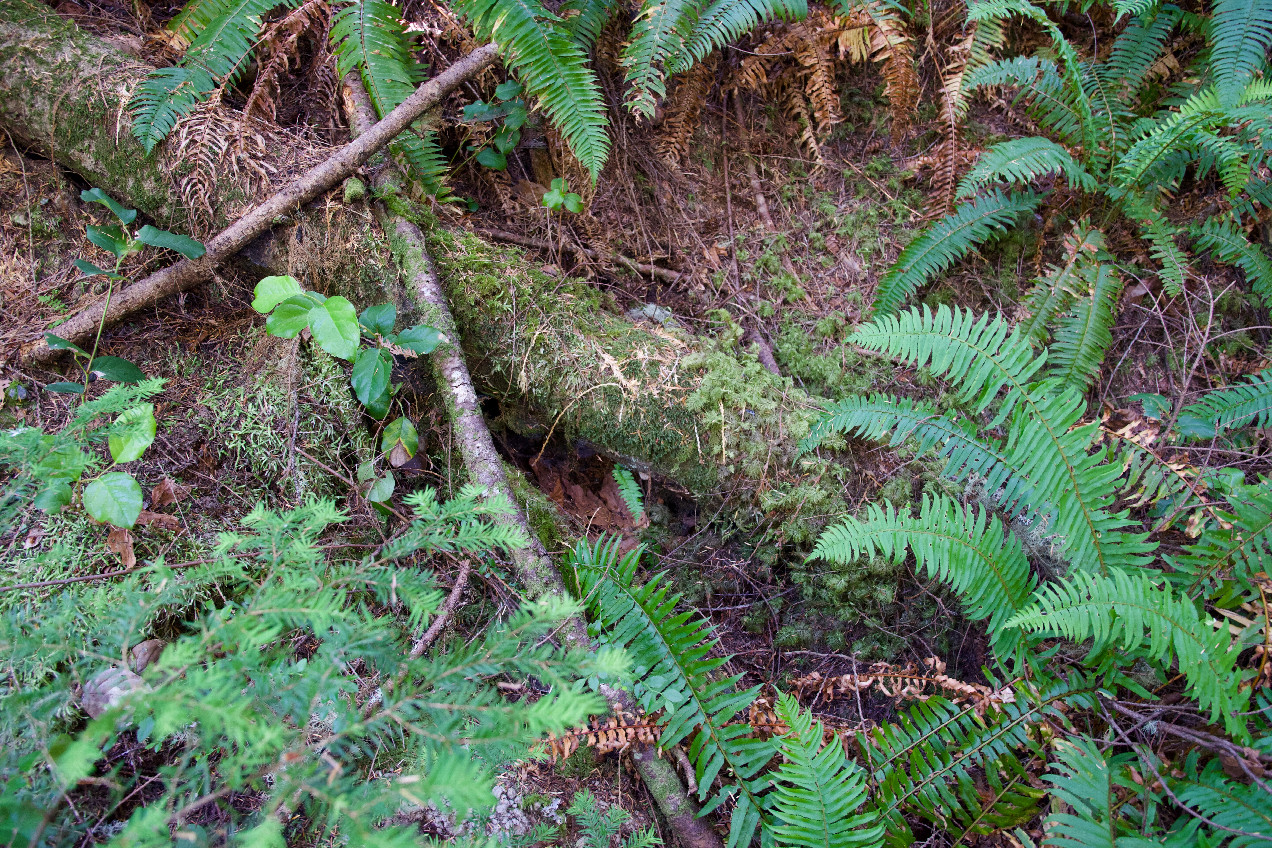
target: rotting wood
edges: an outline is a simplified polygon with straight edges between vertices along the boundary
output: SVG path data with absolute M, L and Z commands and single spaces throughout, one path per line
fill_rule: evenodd
M 559 573 L 514 496 L 501 457 L 496 450 L 477 399 L 477 393 L 458 341 L 458 330 L 420 228 L 415 223 L 393 213 L 382 203 L 376 203 L 376 213 L 386 231 L 393 230 L 396 257 L 422 305 L 425 318 L 447 339 L 429 356 L 439 385 L 446 395 L 446 407 L 463 461 L 472 479 L 491 493 L 501 494 L 517 507 L 514 514 L 503 519 L 523 529 L 529 543 L 512 554 L 515 569 L 530 598 L 550 595 L 566 598 L 570 596 Z M 679 842 L 686 848 L 721 848 L 720 838 L 705 820 L 698 816 L 698 807 L 686 794 L 671 764 L 659 756 L 653 744 L 635 745 L 631 757 Z M 349 122 L 357 136 L 371 126 L 374 114 L 370 101 L 359 79 L 351 73 L 343 83 Z M 386 161 L 378 164 L 374 185 L 381 194 L 400 191 L 400 176 L 395 165 Z M 571 617 L 559 631 L 566 642 L 575 646 L 590 646 L 585 621 L 578 615 Z M 627 712 L 637 705 L 631 693 L 615 690 L 606 694 Z
M 106 303 L 97 303 L 77 313 L 59 326 L 58 335 L 76 342 L 83 341 L 92 335 L 103 321 L 108 325 L 163 298 L 187 289 L 209 278 L 214 269 L 291 212 L 342 182 L 418 118 L 462 82 L 492 64 L 498 57 L 496 45 L 488 44 L 459 60 L 445 71 L 422 85 L 406 100 L 366 132 L 338 150 L 324 162 L 294 179 L 208 242 L 204 256 L 194 260 L 182 260 L 124 288 Z M 60 354 L 41 340 L 23 352 L 23 361 L 39 363 L 51 361 Z

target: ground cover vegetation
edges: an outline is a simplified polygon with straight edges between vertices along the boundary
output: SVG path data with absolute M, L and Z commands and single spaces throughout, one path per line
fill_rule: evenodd
M 1272 2 L 797 0 L 454 0 L 187 0 L 0 1 L 0 57 L 18 72 L 85 47 L 57 41 L 65 17 L 92 38 L 116 112 L 95 129 L 129 157 L 130 174 L 103 171 L 99 148 L 31 138 L 8 120 L 25 88 L 0 82 L 0 196 L 0 326 L 6 356 L 0 424 L 0 838 L 12 845 L 583 845 L 593 848 L 800 846 L 1272 846 L 1272 369 L 1267 356 L 1272 300 Z M 199 262 L 214 243 L 220 191 L 242 212 L 412 101 L 417 86 L 494 49 L 357 173 L 267 226 L 240 254 L 149 311 L 113 314 L 163 264 Z M 138 185 L 157 186 L 191 208 L 146 219 Z M 93 304 L 104 305 L 91 335 L 57 332 Z

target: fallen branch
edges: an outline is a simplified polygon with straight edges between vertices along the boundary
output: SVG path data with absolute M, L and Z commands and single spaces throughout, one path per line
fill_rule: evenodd
M 467 585 L 472 568 L 471 560 L 463 559 L 460 563 L 460 568 L 454 580 L 454 584 L 449 594 L 438 611 L 435 618 L 421 638 L 414 642 L 409 653 L 409 659 L 418 659 L 438 637 L 446 626 L 458 605 L 460 599 Z
M 214 269 L 299 207 L 334 187 L 352 174 L 421 115 L 438 103 L 457 86 L 494 62 L 498 55 L 496 45 L 488 44 L 474 51 L 423 85 L 397 108 L 326 160 L 293 180 L 265 201 L 240 218 L 206 244 L 206 254 L 196 260 L 182 260 L 126 287 L 110 300 L 108 312 L 102 303 L 88 307 L 58 326 L 58 334 L 73 341 L 83 341 L 96 331 L 103 318 L 109 324 L 175 293 L 188 289 L 208 278 Z M 60 353 L 41 341 L 24 351 L 23 361 L 41 363 L 50 361 Z
M 639 274 L 643 274 L 677 283 L 683 276 L 680 272 L 645 263 L 640 263 L 622 254 L 606 253 L 571 243 L 563 245 L 564 249 L 592 260 L 608 260 L 621 265 Z M 498 229 L 474 228 L 474 232 L 485 238 L 552 252 L 557 246 L 543 240 Z
M 531 528 L 524 509 L 519 506 L 477 400 L 477 393 L 458 342 L 459 336 L 448 301 L 418 225 L 389 211 L 383 203 L 376 203 L 376 211 L 386 232 L 392 232 L 395 256 L 420 301 L 422 317 L 448 339 L 430 355 L 464 465 L 473 480 L 483 486 L 488 493 L 504 495 L 516 508 L 514 514 L 501 520 L 520 526 L 529 543 L 512 554 L 514 569 L 531 598 L 547 596 L 570 597 L 566 586 L 537 534 Z M 678 840 L 687 848 L 722 848 L 719 836 L 699 814 L 698 806 L 687 796 L 671 764 L 659 757 L 653 745 L 636 746 L 632 755 L 642 779 L 661 808 Z M 345 77 L 344 86 L 349 122 L 355 134 L 370 126 L 374 114 L 367 94 L 356 74 Z M 577 615 L 564 622 L 559 632 L 566 643 L 576 647 L 591 646 L 584 619 Z M 395 165 L 385 162 L 375 174 L 375 184 L 382 197 L 401 192 Z M 628 710 L 635 709 L 636 701 L 629 692 L 610 690 L 605 694 Z

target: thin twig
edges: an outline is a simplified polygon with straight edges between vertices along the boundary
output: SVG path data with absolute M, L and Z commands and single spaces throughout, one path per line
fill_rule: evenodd
M 470 560 L 465 559 L 460 561 L 460 567 L 451 591 L 438 611 L 436 617 L 421 638 L 414 643 L 408 657 L 413 660 L 419 658 L 438 637 L 446 626 L 458 604 L 471 574 L 472 565 Z

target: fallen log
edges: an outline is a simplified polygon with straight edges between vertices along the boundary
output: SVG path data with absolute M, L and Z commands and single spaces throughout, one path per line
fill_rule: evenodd
M 517 502 L 481 410 L 469 370 L 459 346 L 450 340 L 460 337 L 420 227 L 377 203 L 376 212 L 384 230 L 394 232 L 398 247 L 395 257 L 422 305 L 425 319 L 447 338 L 430 356 L 436 380 L 444 396 L 449 418 L 468 474 L 490 492 L 502 495 L 512 504 Z M 699 808 L 686 794 L 670 762 L 661 758 L 651 744 L 634 745 L 632 759 L 682 848 L 721 848 L 722 842 L 706 820 L 699 817 Z M 520 527 L 530 542 L 511 556 L 518 576 L 531 599 L 546 595 L 569 598 L 567 588 L 543 543 L 530 526 L 524 507 L 518 505 L 516 513 L 508 519 Z M 351 74 L 345 79 L 346 110 L 357 136 L 372 129 L 375 111 L 358 77 Z M 379 194 L 402 190 L 403 176 L 392 163 L 382 162 L 374 181 Z M 575 614 L 562 628 L 563 639 L 575 646 L 591 646 L 584 618 Z M 610 694 L 628 712 L 637 710 L 636 700 L 630 692 L 614 691 Z
M 769 373 L 752 357 L 735 357 L 730 337 L 721 342 L 697 338 L 670 324 L 628 321 L 613 312 L 601 293 L 582 282 L 547 275 L 520 251 L 493 246 L 470 232 L 443 228 L 430 212 L 401 195 L 384 198 L 394 213 L 416 224 L 423 233 L 458 326 L 465 355 L 478 390 L 500 401 L 503 425 L 528 432 L 587 442 L 633 469 L 649 473 L 695 496 L 737 493 L 728 503 L 735 524 L 748 533 L 763 521 L 772 544 L 806 543 L 829 515 L 842 510 L 842 470 L 815 457 L 798 457 L 797 444 L 817 414 L 817 404 L 788 380 Z M 147 158 L 128 134 L 123 104 L 148 69 L 33 0 L 0 0 L 0 123 L 20 142 L 74 171 L 169 229 L 191 220 L 177 183 L 182 163 L 166 145 Z M 419 304 L 403 284 L 387 249 L 401 247 L 394 232 L 381 233 L 362 207 L 328 200 L 302 207 L 247 251 L 262 273 L 293 273 L 311 289 L 345 296 L 360 306 L 391 299 L 405 320 L 421 320 Z M 246 179 L 231 172 L 217 175 L 208 221 L 231 221 L 252 205 L 255 191 Z

